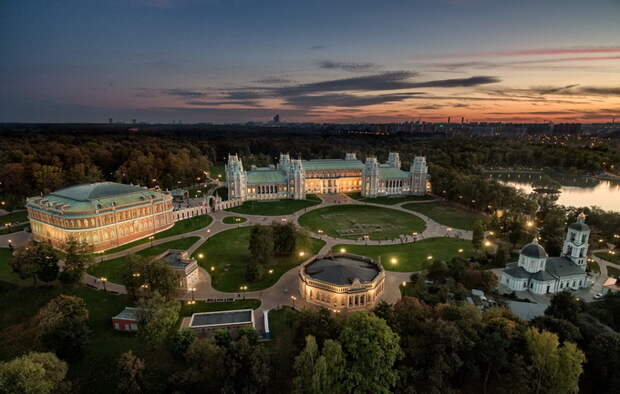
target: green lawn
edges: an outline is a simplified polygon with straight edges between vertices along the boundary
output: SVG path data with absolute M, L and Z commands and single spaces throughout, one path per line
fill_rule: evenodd
M 247 221 L 247 219 L 242 217 L 234 216 L 228 216 L 224 218 L 223 218 L 222 222 L 226 224 L 237 224 L 242 223 Z
M 286 200 L 268 201 L 248 201 L 237 207 L 226 209 L 226 211 L 250 215 L 273 216 L 288 215 L 305 208 L 319 204 L 321 200 L 298 200 L 284 199 Z
M 90 274 L 97 277 L 106 277 L 109 282 L 122 284 L 122 277 L 124 270 L 124 265 L 125 257 L 121 257 L 112 259 L 99 262 L 89 267 L 86 271 Z M 195 242 L 199 240 L 199 237 L 188 237 L 181 239 L 168 242 L 149 248 L 139 251 L 135 254 L 143 256 L 155 256 L 160 254 L 169 249 L 175 249 L 186 250 L 190 248 Z
M 204 228 L 211 224 L 213 218 L 208 215 L 203 215 L 181 220 L 175 223 L 172 228 L 165 230 L 154 235 L 155 240 L 199 230 Z M 151 241 L 146 237 L 127 244 L 105 251 L 104 255 L 116 253 Z
M 612 267 L 608 265 L 607 267 L 608 275 L 609 277 L 613 277 L 620 278 L 620 269 L 613 267 Z
M 616 254 L 611 254 L 607 252 L 600 252 L 594 253 L 594 255 L 602 259 L 616 264 L 620 264 L 620 250 L 615 253 Z
M 4 226 L 7 223 L 11 223 L 13 224 L 23 222 L 28 222 L 27 211 L 16 211 L 18 212 L 13 212 L 6 215 L 0 216 L 0 226 Z
M 311 239 L 311 247 L 302 258 L 297 255 L 286 257 L 275 257 L 273 262 L 265 266 L 265 277 L 260 281 L 248 283 L 245 279 L 246 264 L 251 263 L 251 257 L 248 249 L 250 232 L 253 227 L 240 227 L 215 234 L 201 245 L 193 254 L 199 263 L 203 267 L 211 274 L 213 287 L 218 290 L 229 292 L 239 292 L 240 285 L 247 285 L 249 290 L 259 290 L 267 288 L 275 284 L 282 274 L 298 265 L 310 256 L 316 254 L 324 244 L 323 240 Z M 267 273 L 271 268 L 274 273 Z
M 210 179 L 217 179 L 222 181 L 226 181 L 225 166 L 224 164 L 218 164 L 213 166 L 208 170 Z M 218 175 L 222 175 L 219 178 Z
M 356 200 L 364 202 L 379 204 L 389 205 L 393 205 L 409 201 L 425 201 L 434 199 L 434 197 L 429 195 L 421 196 L 385 196 L 372 198 L 366 197 L 362 197 L 360 193 L 349 193 L 348 196 Z
M 405 272 L 418 271 L 424 269 L 427 264 L 435 260 L 447 260 L 457 256 L 469 256 L 473 254 L 473 249 L 471 241 L 440 237 L 438 238 L 429 238 L 413 243 L 393 245 L 370 246 L 358 245 L 336 245 L 331 249 L 339 252 L 341 248 L 345 248 L 347 252 L 367 256 L 376 260 L 380 259 L 384 268 L 391 271 Z M 464 249 L 462 253 L 457 252 L 460 249 Z M 428 256 L 433 256 L 429 260 Z M 393 258 L 397 261 L 392 262 Z
M 314 232 L 321 230 L 325 233 L 333 237 L 345 239 L 358 239 L 367 233 L 373 240 L 381 240 L 398 238 L 402 234 L 410 234 L 414 232 L 422 232 L 425 227 L 424 221 L 415 215 L 391 209 L 371 206 L 353 205 L 338 205 L 318 209 L 302 215 L 299 219 L 299 224 Z
M 443 202 L 432 202 L 428 203 L 415 203 L 403 205 L 403 208 L 423 214 L 443 225 L 466 230 L 472 230 L 474 222 L 482 218 L 481 214 L 464 209 L 457 205 Z

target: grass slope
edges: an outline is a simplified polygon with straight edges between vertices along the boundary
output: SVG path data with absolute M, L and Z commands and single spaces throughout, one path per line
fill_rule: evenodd
M 211 274 L 213 287 L 218 290 L 229 292 L 238 292 L 241 285 L 247 285 L 249 290 L 260 290 L 272 286 L 287 271 L 298 265 L 310 256 L 316 254 L 324 244 L 323 240 L 311 239 L 311 246 L 304 257 L 299 257 L 298 255 L 274 258 L 272 263 L 265 266 L 265 275 L 263 279 L 249 284 L 245 279 L 246 264 L 250 263 L 252 258 L 248 250 L 249 238 L 252 227 L 242 227 L 221 232 L 213 236 L 206 241 L 192 254 L 204 268 Z M 267 273 L 269 269 L 274 269 L 272 274 Z M 198 257 L 202 254 L 202 258 Z
M 348 196 L 356 200 L 364 202 L 371 203 L 389 205 L 394 205 L 405 202 L 412 201 L 424 201 L 431 200 L 435 197 L 429 195 L 421 196 L 387 196 L 371 198 L 367 197 L 362 197 L 360 193 L 349 193 Z
M 347 252 L 367 256 L 377 260 L 381 259 L 382 264 L 385 269 L 390 271 L 407 272 L 418 271 L 424 269 L 426 265 L 435 260 L 447 260 L 459 255 L 462 256 L 469 256 L 473 254 L 473 249 L 471 241 L 449 238 L 439 237 L 437 238 L 429 238 L 413 243 L 393 245 L 370 246 L 358 245 L 349 245 L 343 244 L 334 246 L 331 250 L 338 251 L 342 248 L 345 248 Z M 457 252 L 460 249 L 464 249 L 462 253 Z M 396 263 L 392 263 L 392 259 L 396 259 Z M 432 259 L 428 260 L 428 256 L 432 256 Z
M 118 258 L 112 259 L 99 262 L 89 267 L 86 271 L 90 274 L 97 277 L 106 277 L 109 282 L 121 284 L 124 267 L 124 261 L 125 257 L 120 257 Z M 199 237 L 189 237 L 168 242 L 150 248 L 144 249 L 135 254 L 148 257 L 158 255 L 169 249 L 175 249 L 186 250 L 190 248 L 195 242 L 199 240 Z
M 247 219 L 242 217 L 234 216 L 228 216 L 222 219 L 222 221 L 223 223 L 228 224 L 237 224 L 242 223 L 247 221 Z
M 299 224 L 314 232 L 321 230 L 333 237 L 347 239 L 359 239 L 363 234 L 367 234 L 374 240 L 394 239 L 403 234 L 410 234 L 414 232 L 422 232 L 425 227 L 424 221 L 415 215 L 391 209 L 371 206 L 353 205 L 338 205 L 318 209 L 302 215 L 299 219 Z M 362 228 L 358 233 L 350 235 L 339 233 L 344 230 L 352 229 L 356 224 L 368 226 L 367 230 Z

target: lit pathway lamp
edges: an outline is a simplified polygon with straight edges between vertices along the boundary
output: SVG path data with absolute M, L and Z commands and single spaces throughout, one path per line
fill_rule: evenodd
M 149 236 L 149 238 L 148 238 L 150 242 L 150 246 L 152 249 L 153 245 L 154 236 Z
M 107 291 L 106 285 L 107 281 L 107 278 L 105 277 L 101 277 L 100 279 L 101 283 L 102 281 L 103 287 L 104 292 Z
M 294 296 L 289 297 L 291 298 L 292 306 L 294 310 L 295 307 L 295 303 L 296 297 Z

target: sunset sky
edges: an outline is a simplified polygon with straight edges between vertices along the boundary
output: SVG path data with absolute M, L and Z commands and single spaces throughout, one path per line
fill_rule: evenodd
M 597 122 L 620 118 L 620 0 L 507 1 L 447 0 L 411 1 L 221 0 L 0 0 L 0 122 L 106 122 L 108 118 L 120 121 L 172 122 L 225 122 L 266 121 L 278 113 L 283 121 L 346 122 L 426 120 L 439 121 L 451 116 L 453 120 L 537 122 Z

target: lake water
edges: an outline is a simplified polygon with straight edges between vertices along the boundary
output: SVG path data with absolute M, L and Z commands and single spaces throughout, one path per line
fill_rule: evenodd
M 603 209 L 620 212 L 620 184 L 610 181 L 603 181 L 592 178 L 568 177 L 564 176 L 557 177 L 552 177 L 562 184 L 561 191 L 557 203 L 568 207 L 598 206 Z M 526 194 L 533 191 L 531 183 L 541 176 L 538 174 L 522 174 L 492 174 L 491 178 L 498 180 L 502 183 L 523 190 Z

